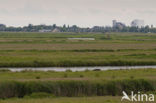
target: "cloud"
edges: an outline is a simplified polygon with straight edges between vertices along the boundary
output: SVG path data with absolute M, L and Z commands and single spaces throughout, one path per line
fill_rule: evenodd
M 65 24 L 71 24 L 69 25 L 76 24 L 82 26 L 104 25 L 111 25 L 111 23 L 112 19 L 116 19 L 125 22 L 126 24 L 130 24 L 130 22 L 134 19 L 143 19 L 149 24 L 156 24 L 155 17 L 156 19 L 156 10 L 155 3 L 156 5 L 156 0 L 1 0 L 0 7 L 0 21 L 1 23 L 5 23 L 8 25 L 17 25 L 15 26 L 24 25 L 31 23 L 37 24 L 44 23 L 49 24 L 56 23 L 60 25 Z

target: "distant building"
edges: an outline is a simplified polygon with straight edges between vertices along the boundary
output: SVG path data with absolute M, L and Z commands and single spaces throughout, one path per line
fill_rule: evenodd
M 44 32 L 52 32 L 52 30 L 44 29 L 40 30 L 38 31 L 43 33 Z
M 140 27 L 138 28 L 144 27 L 144 20 L 140 20 L 136 19 L 137 20 L 133 20 L 131 23 L 131 26 L 134 27 Z
M 124 23 L 118 22 L 115 20 L 113 20 L 113 28 L 117 28 L 122 29 L 126 26 Z
M 51 31 L 54 33 L 61 32 L 60 29 L 56 28 L 53 30 Z
M 55 29 L 50 30 L 52 29 L 42 29 L 38 31 L 42 33 L 47 32 L 53 32 L 54 33 L 61 32 L 59 28 L 55 28 Z
M 151 24 L 151 28 L 154 28 L 153 24 L 152 26 Z
M 113 20 L 113 27 L 117 27 L 116 26 L 117 21 L 115 20 Z

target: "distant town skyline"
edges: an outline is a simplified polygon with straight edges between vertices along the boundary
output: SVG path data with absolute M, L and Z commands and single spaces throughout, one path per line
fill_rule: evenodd
M 144 24 L 144 20 L 134 19 L 133 21 L 131 21 L 130 25 L 125 24 L 124 22 L 121 21 L 117 21 L 117 20 L 112 20 L 112 25 L 103 25 L 101 27 L 114 27 L 116 24 L 114 22 L 118 23 L 120 25 L 120 24 L 124 26 L 128 26 L 128 27 L 145 27 L 145 26 L 155 26 L 153 24 L 149 25 L 148 24 L 146 25 Z M 75 24 L 69 25 L 69 24 L 62 24 L 62 25 L 58 25 L 55 23 L 54 24 L 49 24 L 49 26 L 52 26 L 52 25 L 63 26 L 65 25 L 65 26 L 74 26 L 75 25 L 79 27 L 82 27 Z M 32 24 L 32 23 L 30 23 L 26 25 L 23 25 L 23 26 L 17 26 L 17 27 L 24 27 L 24 26 L 33 25 L 34 27 L 35 25 L 45 25 L 48 26 L 47 24 L 43 23 L 42 24 Z M 0 25 L 5 25 L 6 26 L 9 27 L 9 25 L 7 25 L 3 23 L 0 23 Z M 100 25 L 94 25 L 92 27 L 94 27 L 94 26 L 99 26 L 100 27 Z M 143 23 L 140 24 L 140 23 L 137 22 L 140 22 L 140 21 L 143 22 Z M 12 27 L 16 27 L 16 26 L 12 26 Z M 135 23 L 135 25 L 133 23 Z M 140 25 L 142 25 L 140 26 Z M 10 26 L 11 27 L 11 26 Z
M 11 0 L 0 0 L 0 23 L 5 24 L 8 26 L 24 26 L 30 24 L 38 25 L 40 24 L 53 25 L 51 24 L 64 25 L 62 24 L 71 25 L 77 25 L 81 27 L 103 26 L 112 26 L 112 20 L 115 20 L 120 21 L 124 23 L 129 26 L 130 26 L 132 21 L 136 19 L 143 20 L 145 21 L 145 25 L 152 25 L 156 26 L 156 8 L 155 3 L 156 5 L 156 0 L 103 0 Z

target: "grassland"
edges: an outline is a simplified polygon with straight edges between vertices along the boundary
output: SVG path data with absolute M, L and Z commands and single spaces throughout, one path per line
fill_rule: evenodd
M 2 71 L 1 69 L 0 80 L 0 98 L 6 98 L 17 97 L 22 98 L 28 95 L 29 96 L 34 93 L 39 93 L 41 92 L 48 93 L 57 97 L 72 97 L 93 96 L 118 96 L 122 95 L 122 90 L 127 91 L 128 94 L 130 91 L 134 91 L 149 92 L 155 93 L 156 89 L 156 78 L 155 80 L 156 74 L 156 70 L 154 69 L 141 69 L 139 70 L 128 70 L 106 71 L 89 71 L 87 70 L 83 72 L 73 72 L 69 71 L 65 72 L 45 72 L 35 71 L 37 72 L 30 71 L 16 72 L 12 72 L 4 70 Z
M 148 33 L 149 34 L 131 33 L 108 33 L 104 34 L 96 33 L 86 33 L 88 34 L 82 33 L 0 33 L 0 67 L 59 67 L 64 66 L 62 67 L 81 66 L 94 66 L 117 65 L 156 65 L 156 34 L 152 34 Z M 86 40 L 71 40 L 67 39 L 73 37 L 96 38 L 92 41 Z
M 0 70 L 0 96 L 1 98 L 0 103 L 65 103 L 120 103 L 122 90 L 130 91 L 132 90 L 146 92 L 150 92 L 155 93 L 156 89 L 156 70 L 154 69 L 125 70 L 110 71 L 95 71 L 73 72 L 69 71 L 65 72 L 61 72 L 47 71 L 49 72 L 33 71 L 11 72 L 10 71 L 2 70 L 3 68 L 12 67 L 55 67 L 88 66 L 103 66 L 107 65 L 111 66 L 128 65 L 156 65 L 156 34 L 148 33 L 149 34 L 137 33 L 107 33 L 103 34 L 99 33 L 11 33 L 7 32 L 3 33 L 1 31 L 0 36 L 0 67 L 4 67 Z M 38 95 L 37 98 L 32 98 L 31 94 L 39 92 L 50 93 L 55 97 L 48 97 L 48 96 L 41 98 Z M 95 38 L 95 40 L 70 40 L 67 38 Z M 13 97 L 16 97 L 10 99 L 2 100 L 2 99 Z M 117 95 L 113 98 L 112 95 Z M 70 95 L 73 98 L 69 98 Z M 56 93 L 60 93 L 59 95 Z M 85 97 L 90 96 L 92 97 Z
M 66 98 L 68 97 L 54 98 L 46 98 L 38 99 L 40 98 L 36 99 L 31 98 L 27 99 L 29 98 L 22 99 L 18 99 L 14 98 L 16 99 L 1 100 L 0 99 L 0 103 L 121 103 L 121 98 L 122 97 L 116 96 L 117 97 L 105 96 L 106 97 L 102 96 L 100 97 L 76 97 L 68 98 L 70 97 Z M 122 103 L 130 103 L 132 102 L 125 101 L 123 102 Z M 138 101 L 137 103 L 139 103 Z
M 7 81 L 11 80 L 16 81 L 56 81 L 73 80 L 97 81 L 110 80 L 116 80 L 133 79 L 138 79 L 155 80 L 156 78 L 156 69 L 139 69 L 137 70 L 119 70 L 113 71 L 115 70 L 101 71 L 89 71 L 87 70 L 83 72 L 69 72 L 71 71 L 63 72 L 56 72 L 50 71 L 46 72 L 36 71 L 28 71 L 18 72 L 2 71 L 1 69 L 0 76 L 0 81 Z

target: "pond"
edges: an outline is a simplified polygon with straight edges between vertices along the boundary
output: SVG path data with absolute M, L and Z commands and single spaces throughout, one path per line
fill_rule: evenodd
M 68 40 L 95 40 L 95 38 L 68 38 Z

